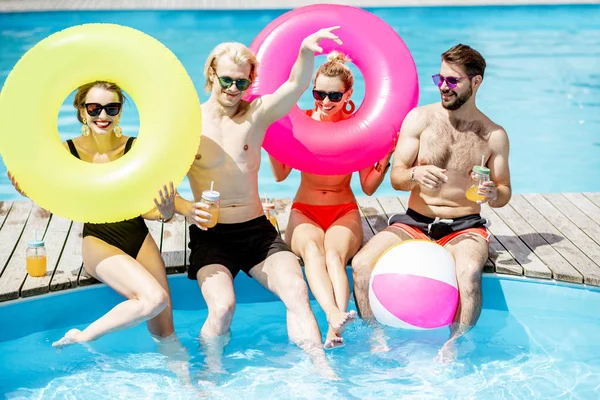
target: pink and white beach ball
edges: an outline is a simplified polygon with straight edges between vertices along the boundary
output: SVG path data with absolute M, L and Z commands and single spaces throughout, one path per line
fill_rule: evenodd
M 409 329 L 433 329 L 443 327 L 452 323 L 457 309 L 459 297 L 454 258 L 447 249 L 435 243 L 423 240 L 409 240 L 396 245 L 383 254 L 377 261 L 370 280 L 369 295 L 370 304 L 375 317 L 381 323 L 393 327 Z

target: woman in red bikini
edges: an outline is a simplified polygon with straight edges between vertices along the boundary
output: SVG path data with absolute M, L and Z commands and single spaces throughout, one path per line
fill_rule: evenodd
M 293 203 L 285 239 L 294 252 L 303 259 L 307 278 L 311 291 L 326 314 L 329 327 L 324 347 L 328 349 L 343 345 L 342 334 L 346 327 L 356 316 L 355 311 L 347 312 L 349 297 L 349 283 L 346 273 L 346 266 L 350 258 L 357 252 L 363 241 L 363 232 L 357 204 L 350 186 L 352 174 L 331 176 L 316 175 L 302 172 L 301 183 Z M 351 71 L 345 63 L 351 60 L 347 56 L 335 51 L 328 55 L 327 62 L 320 66 L 316 72 L 313 93 L 315 108 L 305 112 L 312 118 L 319 121 L 335 122 L 343 120 L 351 116 L 355 108 L 354 103 L 350 100 L 354 79 Z M 360 171 L 361 186 L 365 194 L 372 195 L 380 185 L 390 164 L 392 152 L 373 166 Z M 292 172 L 290 167 L 279 162 L 271 157 L 271 165 L 276 181 L 281 182 Z

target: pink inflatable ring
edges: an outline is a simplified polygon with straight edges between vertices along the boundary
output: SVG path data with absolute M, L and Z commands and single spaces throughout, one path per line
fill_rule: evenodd
M 349 55 L 364 77 L 366 90 L 364 101 L 353 116 L 343 121 L 334 123 L 314 121 L 296 106 L 288 115 L 271 125 L 267 131 L 263 146 L 268 153 L 281 162 L 301 171 L 324 175 L 334 175 L 351 173 L 372 165 L 388 153 L 406 115 L 418 102 L 418 78 L 415 63 L 406 45 L 397 33 L 385 22 L 376 16 L 364 10 L 350 6 L 332 5 L 313 5 L 296 9 L 284 14 L 267 25 L 250 46 L 259 60 L 258 78 L 250 90 L 250 98 L 272 93 L 287 80 L 303 38 L 323 28 L 340 25 L 340 29 L 334 31 L 344 43 L 340 46 L 329 40 L 323 40 L 320 44 L 325 54 L 335 49 Z

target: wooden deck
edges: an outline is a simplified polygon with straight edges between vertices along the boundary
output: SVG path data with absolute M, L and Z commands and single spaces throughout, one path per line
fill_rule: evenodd
M 507 206 L 497 209 L 484 206 L 481 214 L 491 222 L 489 229 L 492 235 L 490 255 L 484 271 L 600 286 L 600 193 L 567 193 L 563 194 L 537 194 L 515 195 Z M 82 224 L 52 215 L 29 201 L 0 202 L 0 302 L 98 283 L 83 270 L 81 255 L 81 242 Z M 169 274 L 185 272 L 187 261 L 187 224 L 183 217 L 179 217 L 166 224 L 147 220 L 150 231 L 160 248 Z M 362 197 L 358 199 L 363 219 L 365 241 L 387 226 L 387 218 L 395 213 L 404 212 L 407 206 L 407 197 Z M 27 242 L 32 239 L 34 229 L 42 233 L 46 243 L 48 268 L 46 276 L 38 278 L 28 276 L 25 267 L 25 253 Z M 277 219 L 280 231 L 284 236 L 290 209 L 290 199 L 276 200 Z

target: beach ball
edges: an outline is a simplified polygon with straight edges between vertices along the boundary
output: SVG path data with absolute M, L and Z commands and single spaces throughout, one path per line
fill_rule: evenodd
M 369 290 L 369 299 L 374 316 L 380 323 L 397 328 L 414 329 L 433 329 L 451 325 L 457 309 L 459 298 L 454 259 L 450 252 L 443 247 L 433 242 L 422 240 L 409 240 L 396 245 L 383 254 L 377 261 L 370 279 Z

